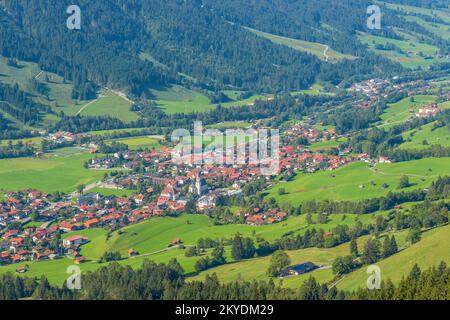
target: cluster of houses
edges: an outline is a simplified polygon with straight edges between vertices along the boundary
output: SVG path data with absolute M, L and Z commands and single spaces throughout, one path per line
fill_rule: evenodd
M 348 91 L 350 92 L 354 92 L 363 94 L 369 96 L 375 96 L 379 94 L 392 85 L 389 81 L 381 79 L 371 79 L 359 83 L 355 83 L 350 87 Z
M 76 234 L 83 229 L 101 228 L 116 230 L 141 221 L 170 212 L 175 213 L 185 212 L 189 201 L 194 200 L 193 209 L 198 213 L 210 213 L 215 208 L 219 198 L 236 196 L 242 193 L 242 187 L 261 177 L 260 166 L 249 164 L 204 164 L 198 165 L 194 162 L 180 162 L 172 161 L 173 151 L 167 148 L 157 150 L 143 152 L 131 151 L 121 151 L 111 155 L 94 158 L 87 162 L 87 167 L 93 169 L 103 169 L 120 168 L 122 173 L 116 176 L 109 177 L 103 182 L 111 188 L 122 189 L 144 184 L 144 188 L 127 197 L 103 196 L 97 193 L 81 194 L 75 202 L 69 195 L 56 200 L 47 194 L 32 190 L 24 192 L 6 193 L 6 200 L 0 201 L 0 264 L 51 259 L 66 256 L 73 259 L 77 264 L 87 260 L 80 253 L 80 246 L 88 242 L 88 238 Z M 353 161 L 374 161 L 367 155 L 351 156 L 351 149 L 339 150 L 339 154 L 316 153 L 303 146 L 291 142 L 304 138 L 310 143 L 332 140 L 340 138 L 333 129 L 320 130 L 307 122 L 300 122 L 287 130 L 286 135 L 288 143 L 281 147 L 279 153 L 280 165 L 279 172 L 298 170 L 305 172 L 314 172 L 318 170 L 333 170 Z M 276 208 L 265 209 L 254 208 L 246 212 L 242 209 L 237 214 L 245 216 L 245 224 L 256 225 L 277 223 L 287 218 L 287 214 Z M 57 133 L 52 136 L 53 141 L 71 141 L 78 138 L 68 133 Z M 265 177 L 266 181 L 270 184 L 270 177 Z M 390 160 L 380 158 L 380 162 Z M 29 223 L 38 220 L 39 224 Z
M 252 212 L 245 212 L 245 218 L 246 224 L 251 225 L 255 225 L 272 224 L 283 221 L 283 220 L 287 219 L 287 213 L 281 211 L 275 208 L 271 208 L 265 211 L 264 211 L 259 208 L 254 208 Z M 240 209 L 237 213 L 238 214 L 244 213 Z
M 416 114 L 415 113 L 416 117 L 424 118 L 433 117 L 435 116 L 443 110 L 441 109 L 440 109 L 436 103 L 429 104 L 431 105 L 419 109 L 417 113 Z
M 324 141 L 334 140 L 338 138 L 334 128 L 330 128 L 326 130 L 320 130 L 313 126 L 310 122 L 306 121 L 302 121 L 298 123 L 287 129 L 285 133 L 288 139 L 295 139 L 302 138 L 307 139 L 308 143 L 312 143 Z
M 282 157 L 280 161 L 280 166 L 285 170 L 295 170 L 307 173 L 313 173 L 320 170 L 334 170 L 339 168 L 356 160 L 356 158 L 347 154 L 351 149 L 346 149 L 345 151 L 341 151 L 339 155 L 328 155 L 320 153 L 315 153 L 307 149 L 300 147 L 295 148 L 292 146 L 287 146 L 282 148 Z

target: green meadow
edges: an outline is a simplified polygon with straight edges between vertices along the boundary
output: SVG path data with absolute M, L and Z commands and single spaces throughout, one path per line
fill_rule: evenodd
M 59 150 L 57 154 L 49 154 L 42 158 L 0 159 L 0 188 L 9 191 L 16 191 L 30 188 L 37 189 L 44 192 L 53 192 L 57 191 L 66 192 L 72 192 L 81 184 L 88 184 L 99 180 L 104 176 L 104 171 L 98 170 L 87 170 L 83 168 L 83 163 L 93 155 L 68 148 Z
M 299 288 L 301 284 L 312 275 L 319 283 L 330 283 L 335 277 L 330 266 L 337 257 L 349 255 L 350 251 L 350 243 L 346 243 L 332 248 L 309 248 L 289 251 L 285 251 L 289 256 L 291 260 L 291 265 L 299 264 L 307 262 L 312 262 L 319 266 L 325 266 L 325 268 L 317 270 L 307 274 L 280 279 L 272 278 L 275 283 L 290 288 Z M 188 279 L 189 280 L 203 280 L 206 275 L 216 274 L 221 281 L 228 282 L 252 279 L 266 281 L 270 279 L 267 273 L 270 263 L 271 255 L 267 256 L 250 259 L 237 262 L 233 262 L 204 271 Z M 358 237 L 358 247 L 362 248 L 369 237 L 370 236 Z M 395 235 L 399 246 L 404 245 L 403 237 L 396 233 Z
M 62 109 L 69 115 L 75 115 L 79 114 L 83 116 L 109 116 L 120 119 L 125 122 L 130 122 L 138 119 L 138 115 L 130 110 L 132 103 L 119 95 L 109 90 L 102 90 L 97 99 L 87 102 L 79 103 L 70 107 Z
M 199 92 L 191 90 L 181 86 L 175 85 L 167 89 L 162 90 L 154 89 L 151 90 L 152 95 L 155 97 L 154 101 L 166 114 L 183 113 L 189 113 L 202 112 L 214 109 L 214 105 L 210 102 L 209 98 Z
M 31 138 L 20 139 L 4 140 L 0 140 L 0 147 L 3 146 L 7 146 L 11 140 L 11 142 L 14 145 L 19 143 L 20 142 L 24 143 L 25 144 L 33 144 L 35 147 L 40 148 L 42 140 L 43 140 L 42 137 L 35 137 Z
M 333 93 L 328 92 L 324 91 L 324 87 L 320 84 L 316 83 L 317 84 L 314 84 L 308 89 L 297 91 L 289 92 L 294 96 L 303 94 L 307 95 L 311 95 L 315 96 L 320 95 L 333 95 Z
M 211 125 L 208 125 L 208 128 L 226 129 L 231 128 L 235 128 L 239 129 L 240 128 L 244 129 L 250 127 L 252 124 L 250 122 L 238 121 L 227 121 L 229 122 L 224 122 Z
M 416 7 L 411 5 L 397 4 L 381 1 L 376 1 L 374 2 L 379 3 L 383 5 L 386 5 L 389 9 L 398 10 L 407 14 L 409 13 L 426 15 L 432 18 L 436 16 L 443 20 L 447 23 L 450 23 L 450 9 L 429 9 L 420 7 Z
M 421 241 L 413 245 L 386 259 L 377 262 L 376 265 L 380 267 L 382 280 L 390 279 L 395 282 L 400 281 L 402 277 L 407 275 L 416 263 L 423 269 L 438 265 L 442 260 L 450 264 L 450 252 L 448 245 L 450 238 L 450 226 L 448 225 L 443 227 L 437 228 L 423 233 Z M 362 268 L 346 276 L 337 286 L 339 289 L 352 290 L 365 286 L 368 276 L 366 272 L 366 268 Z
M 135 137 L 128 138 L 109 140 L 108 143 L 112 143 L 113 141 L 121 143 L 128 145 L 128 146 L 130 150 L 145 149 L 157 149 L 162 147 L 163 146 L 159 143 L 159 139 L 149 136 L 139 136 Z
M 445 126 L 436 129 L 432 129 L 436 122 L 434 122 L 427 124 L 418 129 L 407 131 L 402 134 L 403 137 L 406 142 L 400 145 L 399 148 L 404 149 L 422 149 L 427 148 L 433 145 L 439 145 L 447 147 L 450 147 L 450 132 L 449 128 Z
M 411 97 L 405 98 L 396 103 L 390 104 L 389 103 L 388 107 L 381 116 L 381 121 L 378 127 L 387 127 L 404 122 L 414 115 L 420 108 L 428 105 L 436 101 L 437 96 L 417 95 L 413 97 L 414 101 L 411 101 Z
M 346 139 L 344 138 L 340 138 L 342 139 L 332 140 L 322 141 L 314 143 L 308 146 L 309 149 L 313 151 L 330 150 L 330 149 L 339 147 L 340 144 L 346 141 Z
M 136 192 L 135 190 L 121 189 L 114 189 L 97 187 L 97 188 L 90 189 L 89 192 L 96 193 L 100 194 L 104 196 L 111 196 L 113 195 L 119 197 L 125 196 L 127 197 L 132 195 Z
M 267 99 L 273 97 L 273 95 L 269 95 L 255 94 L 247 98 L 242 100 L 238 99 L 237 94 L 241 91 L 227 91 L 227 90 L 223 92 L 231 99 L 231 101 L 220 103 L 221 106 L 226 108 L 233 107 L 247 106 L 252 105 L 258 100 L 262 100 Z
M 444 175 L 450 172 L 450 158 L 430 158 L 413 161 L 395 163 L 389 164 L 378 164 L 375 168 L 371 170 L 366 162 L 356 162 L 332 171 L 322 171 L 311 174 L 298 174 L 293 181 L 278 183 L 268 191 L 267 198 L 274 197 L 278 203 L 290 203 L 298 206 L 301 202 L 311 200 L 358 200 L 384 196 L 390 191 L 398 191 L 397 187 L 399 183 L 401 176 L 405 175 L 409 176 L 412 186 L 403 190 L 405 191 L 428 187 L 439 175 Z M 283 188 L 287 194 L 280 195 L 278 190 Z M 384 183 L 388 184 L 388 188 L 381 187 Z
M 17 83 L 22 90 L 35 94 L 35 100 L 41 103 L 51 106 L 53 110 L 57 112 L 73 108 L 76 108 L 77 101 L 73 100 L 71 96 L 73 87 L 70 82 L 66 82 L 58 75 L 40 70 L 39 66 L 35 63 L 23 61 L 18 61 L 19 67 L 8 66 L 6 58 L 0 56 L 0 81 L 9 85 Z M 33 91 L 30 84 L 32 78 L 45 85 L 48 91 L 47 97 L 44 96 Z M 44 123 L 50 123 L 58 120 L 58 117 L 50 114 L 44 115 Z M 87 103 L 82 101 L 81 100 L 80 104 Z
M 108 242 L 108 248 L 116 250 L 124 254 L 128 249 L 133 248 L 142 254 L 146 254 L 159 251 L 167 247 L 174 238 L 181 238 L 185 246 L 195 245 L 198 239 L 202 238 L 225 239 L 231 238 L 238 232 L 243 235 L 254 238 L 258 237 L 262 237 L 267 240 L 273 240 L 281 237 L 286 234 L 297 233 L 301 234 L 311 227 L 306 224 L 305 216 L 299 216 L 291 217 L 287 220 L 277 224 L 260 226 L 238 225 L 228 225 L 218 226 L 212 225 L 208 217 L 201 215 L 184 215 L 176 218 L 167 217 L 151 219 L 139 224 L 130 226 L 113 233 Z M 346 224 L 350 225 L 354 223 L 357 215 L 346 215 L 344 220 L 342 215 L 331 215 L 326 224 L 316 224 L 312 227 L 330 229 L 340 224 Z M 358 216 L 362 222 L 369 222 L 373 219 L 373 215 Z
M 91 131 L 87 132 L 87 133 L 92 135 L 101 137 L 107 135 L 119 133 L 123 133 L 125 132 L 129 133 L 134 136 L 140 135 L 143 129 L 145 128 L 124 128 L 122 129 L 115 129 L 105 130 Z
M 415 22 L 422 26 L 429 31 L 441 37 L 448 39 L 450 39 L 449 25 L 438 23 L 429 22 L 419 17 L 415 16 L 408 16 L 404 18 L 408 21 L 410 21 Z
M 400 40 L 366 34 L 360 34 L 359 38 L 361 42 L 367 45 L 370 50 L 378 54 L 400 63 L 405 67 L 415 69 L 420 67 L 426 68 L 440 60 L 433 57 L 439 50 L 437 47 L 420 42 L 413 38 L 404 40 Z M 376 48 L 376 45 L 385 45 L 388 44 L 394 45 L 403 51 L 399 52 L 394 50 L 381 50 Z M 427 58 L 424 56 L 429 56 L 434 58 Z
M 290 38 L 271 34 L 250 28 L 246 27 L 244 28 L 248 30 L 259 36 L 270 40 L 275 43 L 287 46 L 298 51 L 307 52 L 312 54 L 325 61 L 336 62 L 343 59 L 350 59 L 354 58 L 353 56 L 340 53 L 334 50 L 323 44 L 305 41 Z
M 302 234 L 309 228 L 323 228 L 328 231 L 340 224 L 353 225 L 357 217 L 364 224 L 374 221 L 376 214 L 368 215 L 331 215 L 326 224 L 306 225 L 305 216 L 291 217 L 284 222 L 272 225 L 255 226 L 241 225 L 232 225 L 218 226 L 212 225 L 208 217 L 201 215 L 189 215 L 185 214 L 179 217 L 167 217 L 155 218 L 114 232 L 108 238 L 106 230 L 100 229 L 84 230 L 65 234 L 63 238 L 75 235 L 87 236 L 90 242 L 82 247 L 81 253 L 89 260 L 80 266 L 83 271 L 94 270 L 102 265 L 97 262 L 105 251 L 119 251 L 125 259 L 121 260 L 121 264 L 139 267 L 144 260 L 148 259 L 160 263 L 167 263 L 170 259 L 175 258 L 179 261 L 187 274 L 195 274 L 194 264 L 199 257 L 185 257 L 184 250 L 175 247 L 169 248 L 168 246 L 174 238 L 180 238 L 185 246 L 195 245 L 199 238 L 228 239 L 232 237 L 238 232 L 245 236 L 253 238 L 260 237 L 270 241 L 288 234 Z M 59 284 L 67 278 L 66 268 L 74 262 L 68 258 L 64 258 L 53 261 L 33 262 L 22 263 L 0 267 L 0 273 L 12 271 L 27 264 L 30 269 L 24 276 L 38 277 L 45 273 L 51 282 Z M 333 256 L 320 249 L 312 249 L 304 254 L 299 251 L 297 261 L 308 258 L 319 263 L 328 263 Z M 138 251 L 140 255 L 134 258 L 127 258 L 127 251 L 132 248 Z M 232 262 L 229 245 L 226 249 L 227 261 Z M 257 263 L 259 259 L 251 259 L 252 263 Z M 313 220 L 317 219 L 317 215 L 313 215 Z M 326 261 L 325 256 L 330 256 Z

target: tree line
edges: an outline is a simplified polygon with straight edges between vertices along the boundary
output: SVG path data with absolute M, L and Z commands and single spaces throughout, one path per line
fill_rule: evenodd
M 159 264 L 146 260 L 140 269 L 135 270 L 128 266 L 122 266 L 115 262 L 109 264 L 96 270 L 85 273 L 82 277 L 81 290 L 77 291 L 70 291 L 65 284 L 61 287 L 52 286 L 44 275 L 39 279 L 23 278 L 8 273 L 0 275 L 0 300 L 16 300 L 26 298 L 42 300 L 123 300 L 127 299 L 138 300 L 356 300 L 411 300 L 415 299 L 434 300 L 450 300 L 450 268 L 443 262 L 436 266 L 423 271 L 415 264 L 410 273 L 397 284 L 388 279 L 381 282 L 380 290 L 371 290 L 363 287 L 351 292 L 339 290 L 334 287 L 330 288 L 325 284 L 319 284 L 312 276 L 297 288 L 285 288 L 275 285 L 273 281 L 251 281 L 245 280 L 222 283 L 215 274 L 206 276 L 203 281 L 185 281 L 182 268 L 176 260 L 170 261 L 167 265 Z

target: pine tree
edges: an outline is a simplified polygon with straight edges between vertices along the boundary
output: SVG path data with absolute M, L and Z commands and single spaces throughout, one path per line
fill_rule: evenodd
M 357 238 L 355 237 L 353 237 L 350 244 L 350 253 L 353 257 L 357 257 L 359 254 L 358 249 Z
M 362 256 L 362 261 L 366 264 L 371 264 L 376 262 L 381 258 L 380 245 L 379 241 L 375 239 L 369 239 L 366 243 L 364 247 L 364 250 Z

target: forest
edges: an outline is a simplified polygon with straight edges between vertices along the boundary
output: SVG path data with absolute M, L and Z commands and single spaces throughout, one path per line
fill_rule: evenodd
M 348 292 L 320 285 L 312 276 L 297 289 L 289 289 L 276 286 L 272 280 L 268 282 L 258 281 L 246 281 L 226 283 L 220 283 L 215 275 L 209 276 L 203 281 L 186 282 L 183 276 L 183 270 L 176 260 L 172 260 L 166 265 L 145 261 L 140 269 L 134 270 L 130 267 L 120 265 L 114 262 L 93 272 L 88 272 L 82 279 L 82 289 L 78 291 L 71 291 L 65 285 L 62 289 L 51 285 L 43 275 L 39 280 L 15 276 L 11 274 L 4 274 L 0 276 L 0 300 L 14 300 L 28 298 L 43 300 L 121 300 L 125 299 L 134 300 L 350 300 L 354 299 L 363 300 L 412 300 L 416 299 L 433 300 L 442 300 L 449 299 L 450 268 L 443 262 L 437 266 L 423 271 L 416 264 L 412 269 L 409 275 L 405 277 L 396 286 L 391 280 L 382 281 L 380 290 L 370 290 L 366 288 L 362 288 L 354 292 Z

